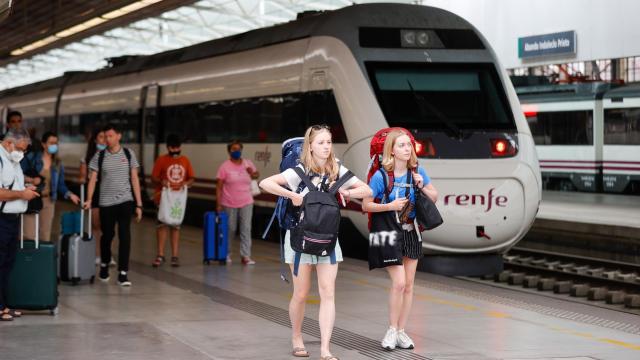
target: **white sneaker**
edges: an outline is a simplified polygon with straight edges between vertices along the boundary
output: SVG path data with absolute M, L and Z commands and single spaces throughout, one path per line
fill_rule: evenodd
M 397 331 L 394 327 L 389 327 L 382 341 L 381 342 L 382 347 L 387 350 L 393 350 L 395 349 L 398 342 L 398 336 Z
M 109 264 L 110 267 L 115 267 L 117 266 L 117 262 L 115 261 L 113 257 L 112 257 Z
M 414 343 L 410 337 L 405 333 L 404 329 L 397 331 L 397 345 L 399 348 L 406 349 L 413 349 L 414 347 Z
M 95 262 L 96 265 L 100 265 L 101 261 L 100 257 L 96 257 Z

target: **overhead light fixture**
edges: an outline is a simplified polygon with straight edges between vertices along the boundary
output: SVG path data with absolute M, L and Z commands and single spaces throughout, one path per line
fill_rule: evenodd
M 63 38 L 68 37 L 87 30 L 106 22 L 141 9 L 161 1 L 162 0 L 140 0 L 113 11 L 104 14 L 58 32 L 54 35 L 48 37 L 34 42 L 17 49 L 13 50 L 9 53 L 13 56 L 18 56 L 50 44 Z

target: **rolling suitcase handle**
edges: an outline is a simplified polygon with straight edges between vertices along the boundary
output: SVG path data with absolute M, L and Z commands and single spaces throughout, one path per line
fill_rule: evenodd
M 84 185 L 81 185 L 80 188 L 80 235 L 84 240 L 84 215 L 85 211 L 84 207 L 85 197 L 85 192 Z M 87 226 L 88 228 L 88 232 L 87 239 L 91 239 L 92 235 L 92 209 L 85 210 L 88 211 L 88 222 Z
M 35 212 L 35 221 L 35 249 L 39 249 L 39 213 Z M 24 249 L 24 214 L 20 214 L 20 249 Z

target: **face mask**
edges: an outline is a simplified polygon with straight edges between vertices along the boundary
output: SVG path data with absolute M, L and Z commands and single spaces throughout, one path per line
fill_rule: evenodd
M 47 149 L 48 152 L 53 155 L 54 153 L 55 155 L 58 151 L 58 145 L 54 144 L 50 145 L 49 145 Z
M 22 160 L 24 156 L 24 152 L 16 150 L 14 150 L 9 154 L 13 162 L 18 163 Z
M 181 151 L 169 151 L 169 155 L 173 157 L 177 157 L 180 156 Z
M 106 150 L 107 146 L 106 144 L 96 144 L 96 147 L 98 151 Z
M 231 157 L 231 158 L 236 160 L 241 158 L 241 156 L 242 152 L 238 150 L 239 151 L 234 151 L 230 153 Z

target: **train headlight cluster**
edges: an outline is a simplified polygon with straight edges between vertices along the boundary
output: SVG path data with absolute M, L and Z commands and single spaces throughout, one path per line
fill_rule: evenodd
M 409 48 L 425 48 L 429 47 L 431 37 L 428 30 L 400 30 L 401 40 L 401 46 Z

